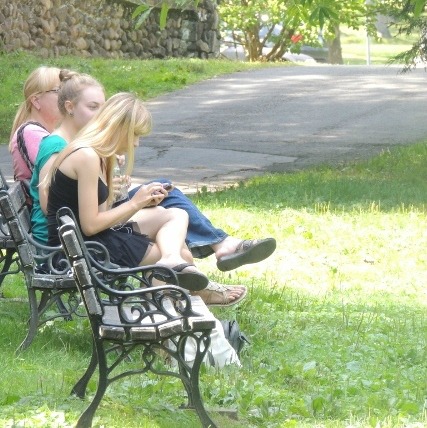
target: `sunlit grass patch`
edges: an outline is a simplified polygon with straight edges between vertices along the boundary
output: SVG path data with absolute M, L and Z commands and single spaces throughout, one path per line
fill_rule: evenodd
M 427 325 L 427 276 L 426 181 L 427 144 L 421 143 L 408 147 L 399 147 L 362 162 L 340 164 L 335 167 L 323 166 L 299 172 L 256 177 L 231 189 L 195 195 L 194 200 L 213 221 L 233 235 L 245 238 L 275 236 L 278 249 L 268 260 L 224 273 L 217 271 L 213 257 L 197 263 L 211 278 L 223 283 L 244 284 L 249 288 L 248 298 L 238 307 L 213 310 L 219 319 L 236 319 L 251 342 L 242 353 L 242 368 L 230 367 L 220 371 L 203 367 L 201 378 L 207 408 L 238 409 L 239 421 L 213 413 L 220 426 L 235 427 L 426 427 Z M 13 353 L 25 335 L 28 311 L 22 279 L 7 277 L 4 295 L 22 300 L 1 300 L 0 361 L 2 372 L 0 387 L 0 426 L 72 427 L 87 402 L 69 396 L 70 389 L 88 363 L 90 355 L 90 338 L 86 320 L 57 321 L 43 328 L 27 351 L 18 356 Z M 177 409 L 185 401 L 181 385 L 176 380 L 142 376 L 120 382 L 109 388 L 96 416 L 94 427 L 198 427 L 194 413 Z M 89 383 L 89 397 L 95 392 L 96 380 Z

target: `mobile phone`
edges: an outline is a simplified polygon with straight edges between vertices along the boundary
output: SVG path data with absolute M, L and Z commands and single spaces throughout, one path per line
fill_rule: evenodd
M 167 191 L 169 191 L 173 189 L 173 185 L 170 183 L 162 183 L 163 188 Z

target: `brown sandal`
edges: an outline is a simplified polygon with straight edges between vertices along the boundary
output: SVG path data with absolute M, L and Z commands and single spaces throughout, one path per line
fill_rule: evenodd
M 247 288 L 243 286 L 226 285 L 222 285 L 210 280 L 206 288 L 200 291 L 194 292 L 191 294 L 200 296 L 204 302 L 207 306 L 220 307 L 226 307 L 234 305 L 241 302 L 245 298 L 247 294 Z M 234 289 L 238 289 L 243 290 L 242 294 L 238 297 L 232 300 L 227 296 L 227 292 Z
M 276 249 L 276 242 L 274 238 L 265 238 L 267 239 L 245 240 L 241 241 L 234 253 L 218 258 L 217 263 L 217 268 L 222 271 L 227 271 L 235 269 L 245 264 L 257 263 L 269 257 Z

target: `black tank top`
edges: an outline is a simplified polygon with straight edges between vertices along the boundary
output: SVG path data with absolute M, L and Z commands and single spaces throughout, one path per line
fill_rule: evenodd
M 54 178 L 50 187 L 47 207 L 48 233 L 48 245 L 56 246 L 60 244 L 58 233 L 58 225 L 56 219 L 56 212 L 62 207 L 69 207 L 73 212 L 80 227 L 78 196 L 78 181 L 67 176 L 58 169 L 55 174 Z M 106 201 L 109 193 L 107 185 L 99 177 L 98 182 L 98 205 L 100 205 Z

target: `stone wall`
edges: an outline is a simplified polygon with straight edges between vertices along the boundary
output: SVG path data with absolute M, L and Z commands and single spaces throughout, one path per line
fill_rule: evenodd
M 197 9 L 184 11 L 175 9 L 169 11 L 167 25 L 163 31 L 159 27 L 159 10 L 155 10 L 150 17 L 139 29 L 135 29 L 134 21 L 131 16 L 136 6 L 124 0 L 69 0 L 65 3 L 61 0 L 0 0 L 0 51 L 9 52 L 19 50 L 31 51 L 45 57 L 68 55 L 77 55 L 85 57 L 135 58 L 148 59 L 152 58 L 181 57 L 211 58 L 219 55 L 219 40 L 218 17 L 215 5 L 209 0 L 201 1 Z

